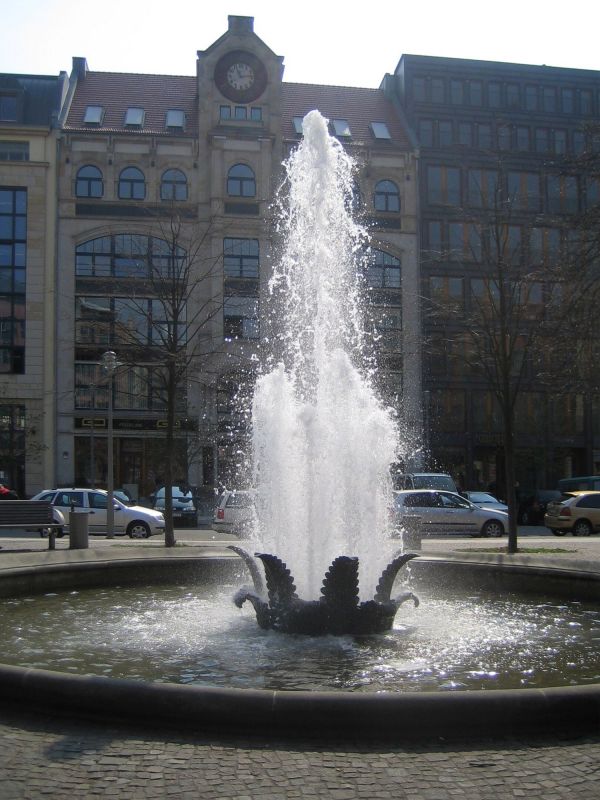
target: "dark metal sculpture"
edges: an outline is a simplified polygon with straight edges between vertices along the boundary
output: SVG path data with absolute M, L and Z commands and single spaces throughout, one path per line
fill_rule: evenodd
M 315 635 L 361 635 L 385 632 L 391 628 L 399 605 L 411 599 L 417 607 L 420 601 L 412 592 L 406 591 L 392 599 L 391 592 L 395 578 L 400 568 L 418 555 L 409 553 L 396 556 L 384 570 L 378 583 L 374 599 L 359 603 L 358 582 L 358 557 L 340 556 L 333 561 L 324 578 L 320 599 L 309 601 L 300 599 L 296 593 L 294 581 L 286 564 L 274 555 L 261 553 L 254 554 L 263 564 L 266 581 L 266 594 L 260 569 L 255 559 L 242 548 L 230 546 L 245 562 L 253 579 L 254 588 L 242 587 L 234 596 L 234 603 L 240 608 L 248 600 L 254 607 L 258 624 L 262 628 L 288 633 Z

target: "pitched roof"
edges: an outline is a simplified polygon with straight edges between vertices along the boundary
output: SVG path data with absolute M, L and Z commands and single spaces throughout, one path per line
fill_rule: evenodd
M 93 130 L 94 126 L 84 124 L 84 117 L 87 106 L 100 106 L 104 108 L 104 116 L 101 128 L 102 132 L 120 132 L 185 136 L 193 137 L 197 135 L 198 106 L 197 101 L 197 81 L 195 76 L 176 76 L 121 73 L 87 72 L 84 79 L 78 81 L 65 126 L 66 130 Z M 166 111 L 174 109 L 184 110 L 186 117 L 185 130 L 173 132 L 165 126 Z M 130 107 L 143 108 L 145 112 L 143 126 L 139 128 L 126 127 L 124 123 L 126 111 Z
M 322 85 L 289 83 L 283 82 L 282 87 L 282 131 L 285 139 L 298 139 L 292 118 L 305 116 L 309 111 L 316 109 L 329 120 L 336 119 L 347 120 L 352 135 L 349 143 L 372 144 L 376 142 L 385 145 L 386 140 L 375 139 L 369 126 L 370 122 L 385 122 L 391 135 L 389 146 L 411 150 L 410 140 L 399 115 L 392 103 L 380 89 L 358 88 Z

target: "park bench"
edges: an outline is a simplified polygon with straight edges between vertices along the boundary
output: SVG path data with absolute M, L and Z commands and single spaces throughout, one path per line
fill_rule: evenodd
M 42 537 L 48 531 L 49 549 L 55 549 L 55 538 L 58 532 L 59 537 L 64 536 L 63 524 L 55 522 L 52 505 L 49 501 L 33 500 L 6 500 L 0 502 L 0 529 L 7 529 L 38 530 Z

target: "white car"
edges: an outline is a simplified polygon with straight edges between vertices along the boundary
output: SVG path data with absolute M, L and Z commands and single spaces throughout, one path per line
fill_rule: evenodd
M 88 511 L 88 529 L 90 534 L 107 534 L 107 504 L 108 496 L 106 490 L 81 488 L 62 488 L 60 489 L 44 490 L 31 499 L 36 500 L 45 500 L 50 502 L 60 510 L 66 519 L 68 528 L 69 513 L 71 511 Z M 164 534 L 165 522 L 163 514 L 157 511 L 139 506 L 125 506 L 118 498 L 113 498 L 114 504 L 114 534 L 126 534 L 131 538 L 147 538 L 154 534 Z
M 508 512 L 508 506 L 504 503 L 500 501 L 492 495 L 486 492 L 476 491 L 467 491 L 459 493 L 474 504 L 481 508 L 486 508 Z
M 172 500 L 173 520 L 191 525 L 196 525 L 196 509 L 193 498 L 192 492 L 181 487 L 177 486 L 172 486 Z M 161 487 L 156 493 L 154 497 L 153 507 L 159 511 L 164 512 L 165 508 L 165 487 Z
M 225 490 L 221 495 L 216 506 L 214 516 L 214 529 L 221 532 L 230 533 L 243 537 L 249 534 L 254 524 L 255 514 L 253 492 L 245 490 Z
M 480 508 L 460 495 L 452 492 L 432 490 L 407 490 L 394 492 L 394 522 L 400 527 L 404 516 L 416 516 L 420 518 L 420 529 L 422 534 L 437 533 L 469 534 L 474 537 L 503 536 L 508 527 L 508 516 L 506 512 L 485 508 Z

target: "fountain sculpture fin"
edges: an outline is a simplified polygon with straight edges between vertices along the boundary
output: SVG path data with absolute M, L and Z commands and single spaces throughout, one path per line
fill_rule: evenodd
M 264 565 L 269 602 L 272 608 L 282 606 L 280 605 L 289 606 L 292 601 L 297 599 L 296 588 L 293 578 L 285 563 L 275 555 L 255 553 L 256 557 L 260 559 Z
M 410 591 L 407 591 L 398 596 L 392 601 L 397 608 L 403 603 L 409 600 L 413 601 L 415 607 L 418 607 L 420 603 L 419 598 Z
M 374 598 L 375 602 L 386 602 L 390 600 L 391 596 L 391 591 L 398 572 L 407 562 L 416 557 L 418 554 L 409 553 L 400 555 L 394 558 L 383 571 L 377 586 Z
M 358 584 L 358 561 L 357 557 L 339 556 L 332 563 L 325 575 L 321 591 L 322 601 L 330 605 L 342 605 L 348 608 L 355 608 L 358 604 L 359 593 Z
M 230 545 L 227 547 L 242 558 L 252 577 L 254 588 L 258 595 L 264 596 L 265 592 L 264 580 L 258 565 L 252 555 L 238 546 Z
M 242 608 L 243 603 L 247 600 L 253 605 L 256 615 L 258 626 L 264 629 L 269 629 L 272 625 L 271 613 L 268 605 L 260 595 L 244 587 L 237 591 L 233 599 L 235 604 L 238 608 Z

